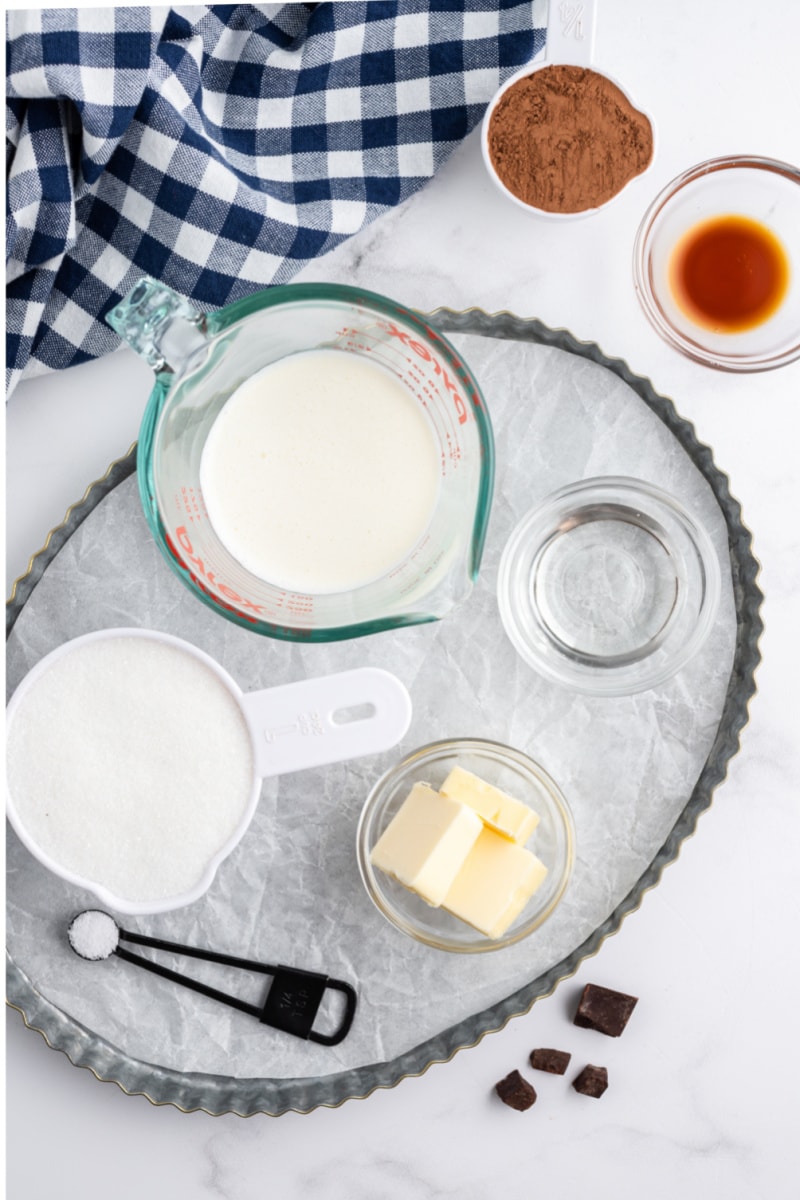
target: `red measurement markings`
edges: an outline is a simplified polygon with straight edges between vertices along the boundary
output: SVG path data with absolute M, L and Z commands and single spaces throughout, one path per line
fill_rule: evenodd
M 202 512 L 200 501 L 198 499 L 194 488 L 183 486 L 182 485 L 180 499 L 176 497 L 178 509 L 183 511 L 189 519 L 191 521 L 200 519 Z
M 264 611 L 263 607 L 248 600 L 227 585 L 218 581 L 213 571 L 209 570 L 203 560 L 195 551 L 185 525 L 174 530 L 178 545 L 165 533 L 168 549 L 180 566 L 187 571 L 193 584 L 216 604 L 225 610 L 237 613 L 249 622 L 254 623 Z
M 455 405 L 459 425 L 468 422 L 468 414 L 462 398 L 456 386 L 445 369 L 423 344 L 415 340 L 406 332 L 399 329 L 391 322 L 380 323 L 382 328 L 392 336 L 400 340 L 401 344 L 412 350 L 420 359 L 431 364 L 435 374 L 440 377 L 445 390 L 449 392 Z

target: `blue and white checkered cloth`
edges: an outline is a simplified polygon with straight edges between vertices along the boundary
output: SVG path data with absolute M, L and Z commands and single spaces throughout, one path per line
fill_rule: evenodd
M 7 367 L 9 393 L 18 379 L 93 359 L 119 345 L 103 317 L 144 273 L 160 279 L 204 309 L 213 309 L 271 284 L 285 283 L 309 260 L 329 250 L 420 188 L 478 121 L 501 80 L 543 48 L 547 0 L 335 0 L 317 4 L 19 10 L 8 16 Z

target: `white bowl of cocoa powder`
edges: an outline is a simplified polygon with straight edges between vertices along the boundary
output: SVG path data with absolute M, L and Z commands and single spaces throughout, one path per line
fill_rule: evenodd
M 605 74 L 584 66 L 557 62 L 525 67 L 507 80 L 490 102 L 483 120 L 481 142 L 486 171 L 502 193 L 520 208 L 552 218 L 573 218 L 593 214 L 611 203 L 631 181 L 645 172 L 653 161 L 655 150 L 655 125 L 646 113 L 635 107 L 621 86 Z

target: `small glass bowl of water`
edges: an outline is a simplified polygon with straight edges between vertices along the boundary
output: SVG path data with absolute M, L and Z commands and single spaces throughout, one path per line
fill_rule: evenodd
M 503 551 L 498 578 L 498 603 L 505 630 L 520 656 L 545 678 L 584 694 L 618 696 L 647 690 L 670 678 L 693 658 L 712 628 L 721 595 L 721 574 L 717 555 L 707 533 L 674 497 L 650 483 L 625 477 L 592 478 L 560 489 L 531 511 L 517 525 Z

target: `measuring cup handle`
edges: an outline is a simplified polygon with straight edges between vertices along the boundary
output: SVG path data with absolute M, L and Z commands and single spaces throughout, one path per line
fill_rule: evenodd
M 589 67 L 593 62 L 596 0 L 549 0 L 546 51 L 546 60 L 549 65 L 559 64 Z
M 256 751 L 255 773 L 262 777 L 275 776 L 383 751 L 395 745 L 405 734 L 410 724 L 412 708 L 408 691 L 396 676 L 380 668 L 360 668 L 249 693 L 243 695 L 243 707 Z
M 106 316 L 106 322 L 158 373 L 166 370 L 177 374 L 183 369 L 196 351 L 206 346 L 208 339 L 204 315 L 192 307 L 189 302 L 166 285 L 149 277 L 143 277 L 120 302 Z

